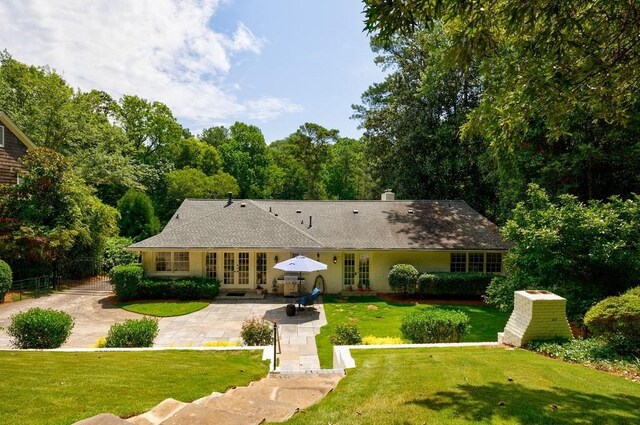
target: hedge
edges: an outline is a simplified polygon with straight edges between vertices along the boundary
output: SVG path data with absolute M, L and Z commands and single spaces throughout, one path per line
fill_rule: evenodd
M 483 295 L 492 279 L 495 277 L 495 274 L 489 273 L 463 272 L 442 272 L 438 273 L 424 273 L 418 279 L 418 292 L 420 295 L 435 296 L 448 296 L 475 297 Z
M 7 263 L 0 259 L 0 304 L 4 301 L 5 296 L 11 288 L 12 284 L 13 277 L 11 268 Z
M 594 335 L 603 337 L 622 354 L 630 353 L 640 353 L 640 291 L 636 288 L 620 296 L 607 298 L 598 303 L 587 312 L 584 319 L 585 324 Z
M 193 277 L 187 277 L 173 280 L 168 278 L 149 278 L 143 279 L 139 282 L 137 290 L 137 299 L 177 299 L 182 300 L 213 299 L 218 295 L 220 285 L 217 280 Z
M 405 338 L 415 343 L 430 343 L 453 342 L 460 342 L 466 333 L 470 331 L 469 318 L 464 312 L 440 309 L 433 307 L 420 310 L 416 310 L 409 313 L 403 317 L 400 330 Z
M 117 298 L 122 301 L 129 300 L 133 300 L 138 298 L 138 288 L 144 273 L 142 266 L 137 264 L 115 266 L 110 273 L 111 278 Z

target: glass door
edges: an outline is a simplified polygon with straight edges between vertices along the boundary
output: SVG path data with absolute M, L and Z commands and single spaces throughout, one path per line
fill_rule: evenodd
M 353 290 L 357 289 L 355 279 L 356 275 L 355 262 L 355 253 L 345 253 L 343 257 L 343 284 L 345 290 Z
M 358 255 L 358 283 L 360 289 L 367 290 L 370 286 L 370 255 L 362 253 Z
M 235 253 L 231 252 L 225 252 L 223 255 L 223 278 L 222 285 L 228 287 L 233 287 L 235 284 Z
M 248 287 L 249 283 L 250 266 L 249 265 L 249 252 L 239 252 L 238 255 L 238 277 L 237 284 L 242 287 Z
M 223 252 L 223 271 L 222 288 L 248 288 L 250 279 L 250 256 L 248 252 Z
M 343 254 L 343 286 L 344 290 L 350 290 L 354 291 L 359 290 L 367 290 L 370 286 L 370 253 L 356 253 L 352 252 Z

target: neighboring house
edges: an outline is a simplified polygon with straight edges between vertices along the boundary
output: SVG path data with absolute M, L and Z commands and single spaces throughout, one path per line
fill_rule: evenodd
M 37 147 L 29 139 L 13 122 L 6 114 L 0 111 L 0 184 L 15 184 L 19 183 L 21 173 L 25 171 L 25 167 L 18 161 L 27 151 Z
M 329 265 L 326 271 L 302 275 L 307 279 L 306 290 L 310 289 L 319 273 L 324 277 L 326 292 L 336 293 L 369 283 L 372 291 L 390 292 L 387 278 L 390 267 L 398 263 L 410 263 L 420 271 L 482 271 L 500 273 L 502 269 L 502 257 L 507 248 L 496 226 L 462 201 L 394 201 L 394 194 L 388 191 L 383 194 L 381 201 L 320 201 L 242 200 L 212 200 L 186 199 L 160 234 L 131 245 L 129 249 L 141 253 L 144 269 L 149 276 L 199 276 L 219 279 L 223 290 L 254 289 L 259 283 L 271 292 L 274 279 L 282 278 L 284 273 L 273 268 L 275 263 L 302 254 Z

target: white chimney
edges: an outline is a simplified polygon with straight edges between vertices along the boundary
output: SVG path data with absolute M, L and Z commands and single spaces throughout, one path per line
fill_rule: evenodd
M 391 189 L 387 189 L 383 192 L 385 193 L 382 193 L 381 198 L 382 201 L 394 201 L 395 199 L 395 194 Z

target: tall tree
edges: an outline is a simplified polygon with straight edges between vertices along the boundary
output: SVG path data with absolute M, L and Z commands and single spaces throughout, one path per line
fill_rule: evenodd
M 151 199 L 143 192 L 130 189 L 118 202 L 118 211 L 120 215 L 118 222 L 120 231 L 120 235 L 133 239 L 135 242 L 151 236 L 159 232 L 160 228 L 160 223 L 155 213 Z
M 364 143 L 359 140 L 348 138 L 339 138 L 335 144 L 329 146 L 329 153 L 326 167 L 325 180 L 326 192 L 330 198 L 346 200 L 351 199 L 366 199 L 370 191 L 370 187 L 366 167 L 366 160 L 364 154 Z

